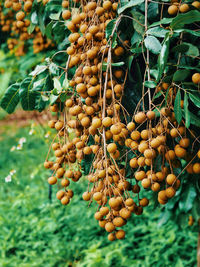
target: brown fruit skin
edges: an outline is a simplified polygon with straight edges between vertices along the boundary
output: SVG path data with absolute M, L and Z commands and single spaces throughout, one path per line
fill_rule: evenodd
M 196 7 L 196 8 L 200 9 L 200 2 L 198 1 L 194 1 L 192 4 L 192 6 Z
M 93 198 L 94 200 L 98 201 L 102 199 L 103 194 L 100 192 L 96 192 L 95 194 L 94 192 Z
M 114 233 L 110 233 L 108 236 L 108 240 L 110 241 L 114 241 L 116 238 L 115 234 Z
M 179 7 L 179 11 L 182 13 L 188 12 L 189 10 L 189 5 L 187 4 L 183 4 Z
M 171 5 L 168 9 L 168 14 L 171 15 L 176 15 L 178 12 L 178 7 L 175 5 Z
M 115 143 L 111 143 L 107 145 L 107 150 L 109 153 L 113 153 L 116 152 L 117 148 L 117 145 Z
M 176 156 L 180 158 L 184 158 L 186 155 L 186 150 L 185 149 L 181 147 L 177 147 L 176 149 L 175 147 L 175 152 Z
M 62 18 L 65 20 L 67 20 L 71 18 L 71 12 L 68 10 L 64 10 L 62 13 Z
M 181 147 L 185 148 L 189 147 L 190 143 L 190 142 L 189 138 L 182 138 L 179 143 Z
M 134 116 L 134 118 L 135 122 L 139 124 L 140 124 L 146 120 L 146 116 L 144 112 L 140 112 L 138 113 Z
M 70 182 L 68 179 L 64 178 L 61 180 L 61 185 L 62 187 L 66 187 L 69 186 Z
M 101 207 L 100 210 L 100 212 L 102 215 L 103 216 L 107 215 L 109 212 L 109 208 L 107 207 Z
M 166 191 L 165 190 L 161 190 L 158 194 L 158 198 L 164 201 L 167 201 L 168 199 L 166 193 Z
M 138 186 L 137 184 L 133 186 L 132 189 L 133 193 L 139 193 L 140 191 L 140 189 L 139 184 Z
M 151 179 L 145 178 L 144 178 L 141 183 L 142 187 L 145 188 L 145 189 L 150 187 L 151 185 Z
M 199 84 L 200 82 L 200 73 L 196 73 L 192 75 L 192 82 L 196 84 Z
M 167 175 L 166 181 L 168 185 L 170 185 L 174 184 L 175 180 L 176 182 L 176 176 L 174 174 L 171 174 Z
M 119 213 L 122 218 L 127 219 L 131 217 L 131 211 L 125 208 L 122 208 Z
M 155 119 L 155 112 L 153 111 L 148 111 L 146 115 L 149 120 L 151 120 Z
M 200 149 L 197 154 L 197 155 L 200 160 Z
M 53 177 L 49 177 L 48 179 L 48 183 L 51 185 L 53 185 L 57 183 L 57 178 L 52 176 Z
M 56 194 L 57 199 L 59 200 L 63 199 L 62 198 L 65 194 L 65 192 L 61 190 L 59 190 Z
M 64 196 L 61 200 L 61 202 L 63 205 L 67 205 L 70 201 L 69 197 L 68 196 Z
M 16 15 L 16 19 L 19 21 L 22 21 L 25 17 L 25 13 L 23 11 L 19 11 Z
M 117 227 L 121 227 L 126 224 L 126 222 L 123 218 L 119 217 L 115 217 L 113 220 L 113 224 Z
M 107 232 L 113 232 L 115 229 L 115 227 L 113 223 L 109 222 L 107 224 L 106 222 L 105 229 Z
M 101 213 L 100 212 L 96 212 L 94 216 L 96 220 L 102 220 L 103 217 Z
M 119 239 L 124 239 L 125 237 L 125 231 L 123 230 L 118 230 L 115 234 L 116 238 Z
M 146 198 L 144 198 L 139 201 L 140 206 L 141 206 L 143 207 L 148 206 L 149 202 L 150 201 Z
M 200 163 L 196 163 L 194 164 L 193 165 L 193 171 L 195 174 L 199 174 L 200 172 Z
M 91 199 L 91 193 L 89 192 L 84 192 L 82 196 L 83 200 L 88 201 Z
M 166 196 L 169 198 L 171 198 L 175 196 L 176 192 L 174 188 L 173 187 L 169 187 L 164 191 L 166 192 Z

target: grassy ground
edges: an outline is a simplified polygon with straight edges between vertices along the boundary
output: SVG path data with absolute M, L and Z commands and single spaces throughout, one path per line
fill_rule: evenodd
M 46 130 L 36 127 L 35 134 L 29 135 L 30 127 L 19 129 L 7 126 L 1 135 L 0 142 L 0 175 L 1 179 L 0 196 L 0 266 L 4 267 L 65 267 L 69 266 L 80 267 L 107 267 L 111 266 L 122 267 L 193 267 L 196 263 L 196 250 L 197 234 L 187 227 L 182 229 L 170 222 L 162 227 L 158 228 L 157 223 L 159 211 L 154 212 L 150 206 L 141 217 L 134 216 L 126 226 L 127 234 L 126 240 L 108 243 L 105 232 L 99 228 L 93 217 L 95 208 L 87 209 L 87 204 L 80 198 L 87 182 L 83 180 L 71 187 L 76 191 L 72 202 L 66 207 L 61 206 L 55 198 L 55 188 L 53 188 L 53 198 L 51 203 L 48 198 L 49 188 L 47 183 L 48 171 L 43 169 L 43 163 L 48 147 L 44 135 Z M 27 138 L 21 150 L 10 151 L 12 147 L 17 145 L 21 137 Z M 6 183 L 5 179 L 13 168 L 17 172 L 12 175 L 12 181 Z

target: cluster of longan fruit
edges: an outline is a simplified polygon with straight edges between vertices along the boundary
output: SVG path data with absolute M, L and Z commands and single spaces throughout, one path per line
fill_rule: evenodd
M 17 38 L 21 41 L 17 42 L 20 44 L 18 48 L 18 45 L 13 46 L 14 42 L 9 41 L 8 40 L 9 44 L 8 48 L 14 52 L 16 56 L 21 56 L 25 54 L 25 43 L 19 42 L 22 41 L 26 41 L 30 39 L 34 40 L 33 41 L 33 52 L 35 53 L 39 53 L 39 52 L 54 46 L 54 43 L 41 34 L 39 27 L 35 27 L 35 29 L 33 33 L 29 34 L 28 32 L 28 28 L 30 24 L 30 22 L 26 17 L 30 12 L 32 8 L 33 2 L 32 0 L 25 1 L 21 2 L 22 1 L 16 1 L 6 0 L 3 7 L 10 8 L 9 12 L 5 16 L 1 11 L 0 15 L 2 28 L 2 31 L 10 32 L 10 36 Z M 16 16 L 14 12 L 18 12 L 16 14 Z M 2 11 L 2 6 L 1 9 Z
M 177 0 L 171 0 L 171 4 L 168 9 L 168 14 L 173 16 L 178 14 L 179 12 L 181 13 L 185 13 L 191 10 L 191 6 L 197 9 L 200 9 L 200 3 L 199 1 L 195 1 L 190 4 L 181 2 L 180 4 Z

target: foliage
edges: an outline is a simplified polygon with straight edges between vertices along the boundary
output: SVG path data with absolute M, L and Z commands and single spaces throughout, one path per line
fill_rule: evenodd
M 157 222 L 160 211 L 154 212 L 152 204 L 145 212 L 142 216 L 135 217 L 131 219 L 132 227 L 129 226 L 126 239 L 115 243 L 110 243 L 105 239 L 103 230 L 100 230 L 97 223 L 93 217 L 94 207 L 90 209 L 86 209 L 86 204 L 81 198 L 81 193 L 85 183 L 84 178 L 78 187 L 74 187 L 75 192 L 75 196 L 72 203 L 66 207 L 61 207 L 52 193 L 53 200 L 49 203 L 48 194 L 48 187 L 46 181 L 46 172 L 41 165 L 41 159 L 44 155 L 47 145 L 42 136 L 46 130 L 37 126 L 33 135 L 28 135 L 29 129 L 27 128 L 17 130 L 12 127 L 3 128 L 4 132 L 1 139 L 0 175 L 1 179 L 0 198 L 0 265 L 13 267 L 18 266 L 24 267 L 35 266 L 62 267 L 73 266 L 81 267 L 114 266 L 122 266 L 126 267 L 131 266 L 139 267 L 162 266 L 190 267 L 195 265 L 197 236 L 192 227 L 187 226 L 183 229 L 169 221 L 165 226 L 158 227 Z M 21 137 L 25 137 L 27 141 L 23 146 L 22 150 L 10 152 L 10 148 L 15 145 Z M 3 178 L 7 175 L 11 168 L 16 168 L 16 173 L 10 183 L 5 183 Z

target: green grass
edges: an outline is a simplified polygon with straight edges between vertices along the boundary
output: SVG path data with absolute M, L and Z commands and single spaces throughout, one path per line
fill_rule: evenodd
M 127 232 L 127 239 L 111 243 L 107 241 L 107 235 L 98 225 L 93 216 L 96 207 L 87 208 L 87 204 L 80 198 L 87 183 L 84 178 L 77 184 L 70 186 L 76 193 L 68 207 L 61 206 L 55 198 L 56 188 L 53 186 L 53 198 L 51 204 L 48 198 L 49 188 L 47 183 L 48 171 L 44 170 L 43 163 L 48 147 L 43 136 L 43 129 L 37 128 L 36 134 L 31 136 L 27 127 L 18 130 L 7 127 L 0 140 L 0 175 L 1 179 L 0 196 L 0 266 L 4 267 L 65 267 L 69 266 L 84 267 L 107 267 L 111 266 L 122 267 L 187 267 L 192 267 L 196 265 L 196 253 L 197 233 L 193 232 L 191 228 L 180 229 L 177 225 L 169 222 L 164 226 L 159 228 L 156 223 L 159 216 L 159 210 L 154 211 L 152 207 L 147 208 L 142 216 L 133 216 L 125 228 Z M 10 152 L 10 148 L 16 145 L 21 137 L 25 137 L 27 141 L 23 146 L 23 150 Z M 4 179 L 13 168 L 17 172 L 12 178 L 12 182 L 6 184 Z

